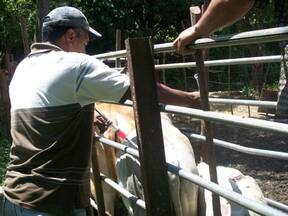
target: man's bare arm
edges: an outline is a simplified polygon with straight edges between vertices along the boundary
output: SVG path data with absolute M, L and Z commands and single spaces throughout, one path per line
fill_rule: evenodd
M 200 106 L 200 95 L 198 91 L 188 92 L 179 90 L 172 88 L 160 83 L 157 83 L 157 90 L 159 101 L 160 103 L 167 104 L 182 106 L 194 108 L 199 108 Z M 131 92 L 129 88 L 120 101 L 120 103 L 124 103 L 127 99 L 131 99 Z
M 160 83 L 157 83 L 157 87 L 158 91 L 159 102 L 165 104 L 169 104 L 173 105 L 182 106 L 193 108 L 199 108 L 200 106 L 200 96 L 198 91 L 188 92 L 179 90 L 172 88 Z
M 174 48 L 175 48 L 177 53 L 182 54 L 185 46 L 189 44 L 196 39 L 200 37 L 211 33 L 222 27 L 230 25 L 238 20 L 247 13 L 254 4 L 254 0 L 212 0 L 209 5 L 207 9 L 198 22 L 193 26 L 188 28 L 182 32 L 178 36 L 173 43 Z

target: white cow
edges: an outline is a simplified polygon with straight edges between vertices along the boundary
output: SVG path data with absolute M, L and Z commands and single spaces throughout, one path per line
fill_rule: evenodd
M 264 203 L 266 203 L 263 196 L 262 192 L 257 183 L 252 177 L 243 175 L 239 170 L 232 168 L 220 166 L 217 166 L 217 170 L 218 184 L 225 188 L 241 194 L 251 199 Z M 249 210 L 222 197 L 220 197 L 220 201 L 221 211 L 222 216 L 254 216 L 259 215 L 254 212 Z M 211 191 L 200 189 L 199 194 L 199 204 L 200 204 L 199 208 L 200 215 L 213 216 L 212 195 Z M 210 178 L 209 171 L 209 167 L 206 163 L 202 162 L 197 165 L 199 175 L 203 178 L 209 180 Z
M 169 117 L 165 114 L 161 114 L 161 120 L 163 133 L 166 161 L 193 173 L 198 174 L 193 151 L 191 144 L 187 137 L 180 132 L 176 127 L 174 127 Z M 169 172 L 168 174 L 171 196 L 175 212 L 175 215 L 180 216 L 197 215 L 197 208 L 198 186 Z M 141 181 L 140 166 L 138 159 L 130 155 L 121 152 L 117 152 L 116 170 L 118 181 L 124 188 L 143 199 L 145 198 Z M 123 144 L 133 148 L 137 149 L 134 117 L 132 108 L 123 106 L 108 104 L 98 104 L 97 106 L 100 111 L 117 125 L 134 143 L 124 141 Z M 131 215 L 144 215 L 144 211 L 140 207 L 136 207 L 130 203 L 127 199 L 123 199 L 125 205 Z M 113 130 L 109 130 L 103 134 L 107 137 L 116 139 L 118 141 Z M 107 200 L 107 205 L 113 205 L 111 201 L 109 204 Z M 108 208 L 112 209 L 115 207 L 110 207 Z

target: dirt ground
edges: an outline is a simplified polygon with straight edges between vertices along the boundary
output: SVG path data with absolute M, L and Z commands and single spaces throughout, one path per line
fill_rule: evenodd
M 250 155 L 219 147 L 216 147 L 216 160 L 218 165 L 221 165 L 235 168 L 247 175 L 249 175 L 255 178 L 263 192 L 265 197 L 288 205 L 288 164 L 286 160 L 272 159 Z M 234 143 L 249 147 L 277 151 L 288 152 L 288 141 L 287 136 L 265 132 L 257 130 L 238 128 L 234 126 L 225 125 L 217 123 L 218 124 L 213 124 L 214 138 Z M 179 128 L 184 129 L 185 132 L 200 133 L 200 122 L 201 121 L 182 116 L 174 116 L 173 120 Z M 268 115 L 258 112 L 258 107 L 250 107 L 250 116 L 253 118 L 264 119 L 270 121 L 280 121 L 275 119 L 274 115 Z M 233 114 L 235 115 L 248 117 L 248 106 L 233 106 Z M 217 106 L 211 107 L 211 110 L 223 113 L 231 114 L 231 106 L 221 106 Z M 198 142 L 192 141 L 192 143 L 197 160 L 199 160 L 200 143 Z M 288 123 L 288 119 L 282 119 L 281 122 Z

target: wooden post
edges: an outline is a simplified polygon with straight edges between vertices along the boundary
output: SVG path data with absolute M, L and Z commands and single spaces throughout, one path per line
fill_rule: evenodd
M 183 73 L 184 85 L 184 90 L 187 91 L 188 90 L 187 77 L 187 73 L 186 68 L 184 68 L 182 69 Z M 186 60 L 184 56 L 182 58 L 183 63 L 184 62 L 186 62 Z
M 121 50 L 121 31 L 120 29 L 116 29 L 116 47 L 115 45 L 116 51 Z M 115 66 L 116 68 L 120 68 L 121 66 L 121 62 L 120 58 L 116 58 L 115 62 Z
M 125 42 L 127 53 L 128 67 L 131 84 L 131 89 L 137 133 L 139 151 L 139 155 L 141 166 L 142 179 L 144 187 L 144 194 L 146 206 L 146 215 L 153 216 L 168 216 L 172 215 L 171 210 L 171 202 L 169 190 L 167 168 L 164 151 L 163 139 L 160 116 L 160 108 L 158 102 L 157 90 L 155 80 L 152 44 L 151 39 L 147 38 L 143 38 L 141 39 L 127 39 Z
M 228 65 L 228 89 L 229 95 L 231 98 L 231 67 L 232 66 Z M 233 58 L 232 57 L 231 46 L 229 46 L 229 59 Z M 230 105 L 231 114 L 233 115 L 233 105 Z
M 155 80 L 156 82 L 160 82 L 160 71 L 159 70 L 155 70 Z M 154 61 L 154 65 L 159 65 L 160 63 L 159 59 L 155 59 Z
M 166 83 L 166 70 L 164 69 L 162 69 L 162 81 L 165 85 Z M 162 64 L 165 64 L 166 62 L 166 54 L 164 51 L 163 55 L 163 59 Z
M 104 201 L 102 184 L 101 179 L 99 167 L 97 151 L 97 145 L 100 143 L 92 143 L 91 156 L 91 165 L 93 173 L 93 181 L 96 193 L 97 204 L 98 208 L 98 214 L 101 216 L 106 216 L 105 209 L 105 205 Z
M 202 145 L 204 148 L 201 149 L 201 154 L 203 161 L 209 165 L 210 179 L 214 183 L 218 184 L 216 165 L 215 151 L 215 147 L 213 141 L 213 130 L 212 125 L 209 121 L 201 121 L 201 134 L 205 135 L 206 139 L 206 144 Z M 208 82 L 209 78 L 208 75 L 208 71 L 204 65 L 204 57 L 203 50 L 196 50 L 196 68 L 198 76 L 201 102 L 201 106 L 203 111 L 209 111 L 210 107 L 208 97 L 209 93 L 208 86 Z M 218 194 L 212 193 L 213 212 L 215 216 L 221 216 L 220 204 L 220 200 Z M 190 24 L 195 25 L 199 19 L 201 15 L 201 11 L 199 7 L 191 7 L 190 12 L 192 23 Z

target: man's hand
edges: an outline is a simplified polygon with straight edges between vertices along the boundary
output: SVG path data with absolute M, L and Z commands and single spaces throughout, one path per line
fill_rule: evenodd
M 196 26 L 191 26 L 193 27 L 190 27 L 181 32 L 178 37 L 174 40 L 173 45 L 174 49 L 175 47 L 176 53 L 177 53 L 182 55 L 184 50 L 187 45 L 191 43 L 200 36 L 198 32 L 196 30 Z
M 195 108 L 199 109 L 201 107 L 200 92 L 198 91 L 195 91 L 191 92 L 187 92 L 187 96 L 189 97 L 190 105 L 189 107 L 191 108 Z
M 108 128 L 111 124 L 111 122 L 104 118 L 100 115 L 98 115 L 94 117 L 94 124 L 95 132 L 98 134 L 103 134 Z
M 205 12 L 197 23 L 191 27 L 188 28 L 182 32 L 180 34 L 173 43 L 174 48 L 178 54 L 182 54 L 186 46 L 191 43 L 198 38 L 203 36 L 208 35 L 220 28 L 230 25 L 235 22 L 243 16 L 244 16 L 249 9 L 253 6 L 254 2 L 253 0 L 211 0 L 209 5 Z
M 160 103 L 173 105 L 180 106 L 188 107 L 193 108 L 199 108 L 200 106 L 200 95 L 198 91 L 189 92 L 171 88 L 161 83 L 157 83 L 157 88 L 159 100 Z

